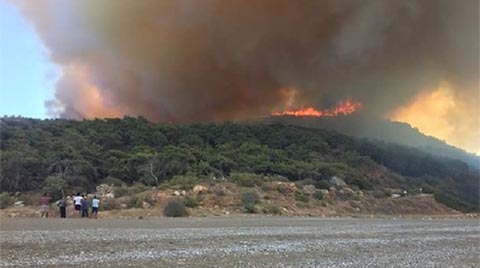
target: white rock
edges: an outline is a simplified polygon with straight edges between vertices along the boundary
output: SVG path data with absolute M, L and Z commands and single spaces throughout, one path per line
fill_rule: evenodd
M 312 194 L 314 193 L 316 189 L 314 185 L 307 185 L 303 186 L 303 191 L 308 194 Z
M 324 189 L 319 189 L 318 191 L 324 195 L 328 194 L 330 192 L 328 190 Z
M 193 192 L 196 194 L 200 194 L 199 193 L 207 191 L 209 189 L 205 186 L 201 185 L 197 185 L 193 188 Z
M 331 177 L 329 181 L 331 185 L 335 185 L 334 186 L 342 188 L 342 187 L 346 187 L 347 185 L 344 180 L 335 176 Z

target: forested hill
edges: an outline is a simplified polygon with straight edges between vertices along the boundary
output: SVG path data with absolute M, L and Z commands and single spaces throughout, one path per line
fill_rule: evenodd
M 306 180 L 319 184 L 335 176 L 344 179 L 350 187 L 366 191 L 390 188 L 399 188 L 414 192 L 420 188 L 435 194 L 437 200 L 459 210 L 468 211 L 479 211 L 479 173 L 460 160 L 437 159 L 428 154 L 412 148 L 351 138 L 333 131 L 272 124 L 248 123 L 194 124 L 182 125 L 152 123 L 142 118 L 132 118 L 76 121 L 59 119 L 53 120 L 44 120 L 4 117 L 0 121 L 1 139 L 1 190 L 9 192 L 41 190 L 46 178 L 50 176 L 59 177 L 71 191 L 91 191 L 104 180 L 116 178 L 128 184 L 139 182 L 149 185 L 156 185 L 175 176 L 195 176 L 199 178 L 228 178 L 232 172 L 252 173 L 286 178 L 293 181 Z
M 274 116 L 266 118 L 262 121 L 272 123 L 278 123 L 312 128 L 327 129 L 331 129 L 350 136 L 384 141 L 417 148 L 436 157 L 446 157 L 460 160 L 466 163 L 471 167 L 476 169 L 480 169 L 480 157 L 476 155 L 450 145 L 434 137 L 425 135 L 415 128 L 406 123 L 393 122 L 386 119 L 367 116 L 360 113 L 355 115 L 335 117 L 304 117 L 282 116 Z

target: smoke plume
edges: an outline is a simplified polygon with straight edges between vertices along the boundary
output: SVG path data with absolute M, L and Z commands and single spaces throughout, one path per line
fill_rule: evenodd
M 155 121 L 178 121 L 183 122 L 240 119 L 266 115 L 287 105 L 292 106 L 292 100 L 285 97 L 285 88 L 295 89 L 294 106 L 332 107 L 339 100 L 349 98 L 363 103 L 364 112 L 379 116 L 387 116 L 402 108 L 414 107 L 418 110 L 421 105 L 410 105 L 423 94 L 448 84 L 457 107 L 477 117 L 470 129 L 479 137 L 479 62 L 479 2 L 475 0 L 451 1 L 447 0 L 363 1 L 345 0 L 268 0 L 256 1 L 234 0 L 180 0 L 170 1 L 90 0 L 74 1 L 54 0 L 20 1 L 16 4 L 33 25 L 51 53 L 51 60 L 61 67 L 63 74 L 57 84 L 55 99 L 48 102 L 51 115 L 72 118 L 109 117 L 127 115 L 141 115 Z

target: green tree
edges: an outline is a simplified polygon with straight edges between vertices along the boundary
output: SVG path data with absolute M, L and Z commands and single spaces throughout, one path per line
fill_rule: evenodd
M 44 183 L 43 190 L 51 194 L 52 198 L 57 199 L 58 199 L 65 196 L 65 192 L 64 191 L 66 184 L 65 180 L 59 176 L 50 176 L 45 179 Z

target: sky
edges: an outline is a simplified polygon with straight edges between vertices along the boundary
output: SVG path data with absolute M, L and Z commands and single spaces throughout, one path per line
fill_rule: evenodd
M 0 0 L 0 109 L 0 115 L 16 115 L 37 118 L 46 118 L 45 100 L 53 98 L 55 82 L 59 76 L 59 70 L 48 60 L 48 52 L 33 29 L 20 14 L 17 8 L 10 3 L 4 0 Z
M 0 0 L 0 115 L 17 115 L 36 118 L 62 117 L 79 119 L 100 117 L 143 116 L 155 122 L 196 122 L 250 119 L 282 111 L 310 107 L 320 110 L 330 109 L 347 100 L 360 103 L 364 114 L 408 123 L 425 133 L 472 152 L 480 153 L 479 28 L 479 2 L 475 0 L 452 1 L 448 0 L 364 0 L 360 1 L 338 0 L 266 0 L 255 2 L 239 0 L 181 0 L 173 1 L 71 0 Z

